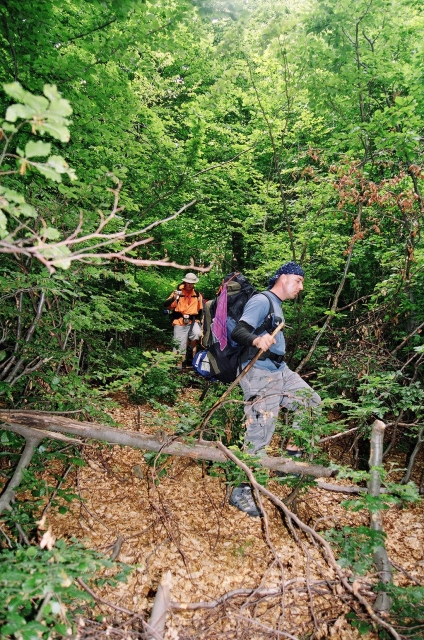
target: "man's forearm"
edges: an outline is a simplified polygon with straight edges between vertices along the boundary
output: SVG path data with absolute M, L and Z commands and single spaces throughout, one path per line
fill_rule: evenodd
M 252 346 L 254 341 L 258 337 L 253 331 L 253 327 L 249 325 L 244 321 L 240 321 L 233 330 L 231 334 L 231 339 L 243 346 L 248 347 Z

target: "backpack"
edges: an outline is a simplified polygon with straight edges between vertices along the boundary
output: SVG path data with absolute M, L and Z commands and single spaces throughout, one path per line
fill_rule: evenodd
M 231 333 L 242 316 L 245 305 L 252 296 L 259 293 L 244 275 L 238 272 L 233 272 L 224 277 L 223 283 L 227 283 L 227 314 L 226 319 L 227 345 L 222 351 L 217 338 L 212 334 L 213 323 L 215 318 L 219 296 L 222 290 L 222 286 L 217 297 L 207 302 L 204 308 L 203 323 L 203 335 L 202 342 L 203 350 L 197 352 L 193 359 L 193 368 L 197 373 L 210 380 L 216 380 L 226 383 L 233 382 L 237 376 L 237 371 L 241 355 L 245 348 L 231 339 Z M 269 301 L 269 312 L 263 323 L 253 332 L 258 334 L 267 329 L 268 325 L 272 326 L 272 318 L 273 308 L 271 300 L 266 292 L 260 292 L 266 295 Z

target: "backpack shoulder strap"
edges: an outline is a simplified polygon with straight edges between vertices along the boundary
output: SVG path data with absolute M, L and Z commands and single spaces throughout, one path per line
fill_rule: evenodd
M 269 308 L 268 313 L 263 321 L 260 326 L 257 327 L 253 333 L 258 334 L 265 330 L 266 330 L 269 321 L 273 312 L 273 305 L 272 300 L 270 296 L 267 291 L 261 291 L 254 295 L 257 295 L 261 294 L 265 296 L 268 300 L 269 304 Z

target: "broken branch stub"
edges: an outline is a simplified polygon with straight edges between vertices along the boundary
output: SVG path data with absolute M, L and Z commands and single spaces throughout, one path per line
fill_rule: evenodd
M 372 426 L 371 443 L 369 463 L 370 471 L 370 478 L 368 484 L 368 495 L 375 497 L 380 496 L 381 479 L 378 467 L 382 466 L 384 432 L 386 427 L 384 423 L 380 420 L 375 420 Z M 373 559 L 379 576 L 380 581 L 384 584 L 392 583 L 393 575 L 391 564 L 384 543 L 375 548 L 373 555 Z M 375 610 L 381 612 L 388 612 L 393 602 L 386 592 L 380 590 L 374 605 Z M 381 510 L 371 512 L 370 523 L 370 528 L 375 531 L 383 531 L 382 514 Z

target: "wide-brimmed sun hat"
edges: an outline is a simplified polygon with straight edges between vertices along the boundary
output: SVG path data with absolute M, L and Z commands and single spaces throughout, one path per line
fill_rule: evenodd
M 198 282 L 198 280 L 199 280 L 195 274 L 190 272 L 185 275 L 183 279 L 183 282 L 194 284 Z

